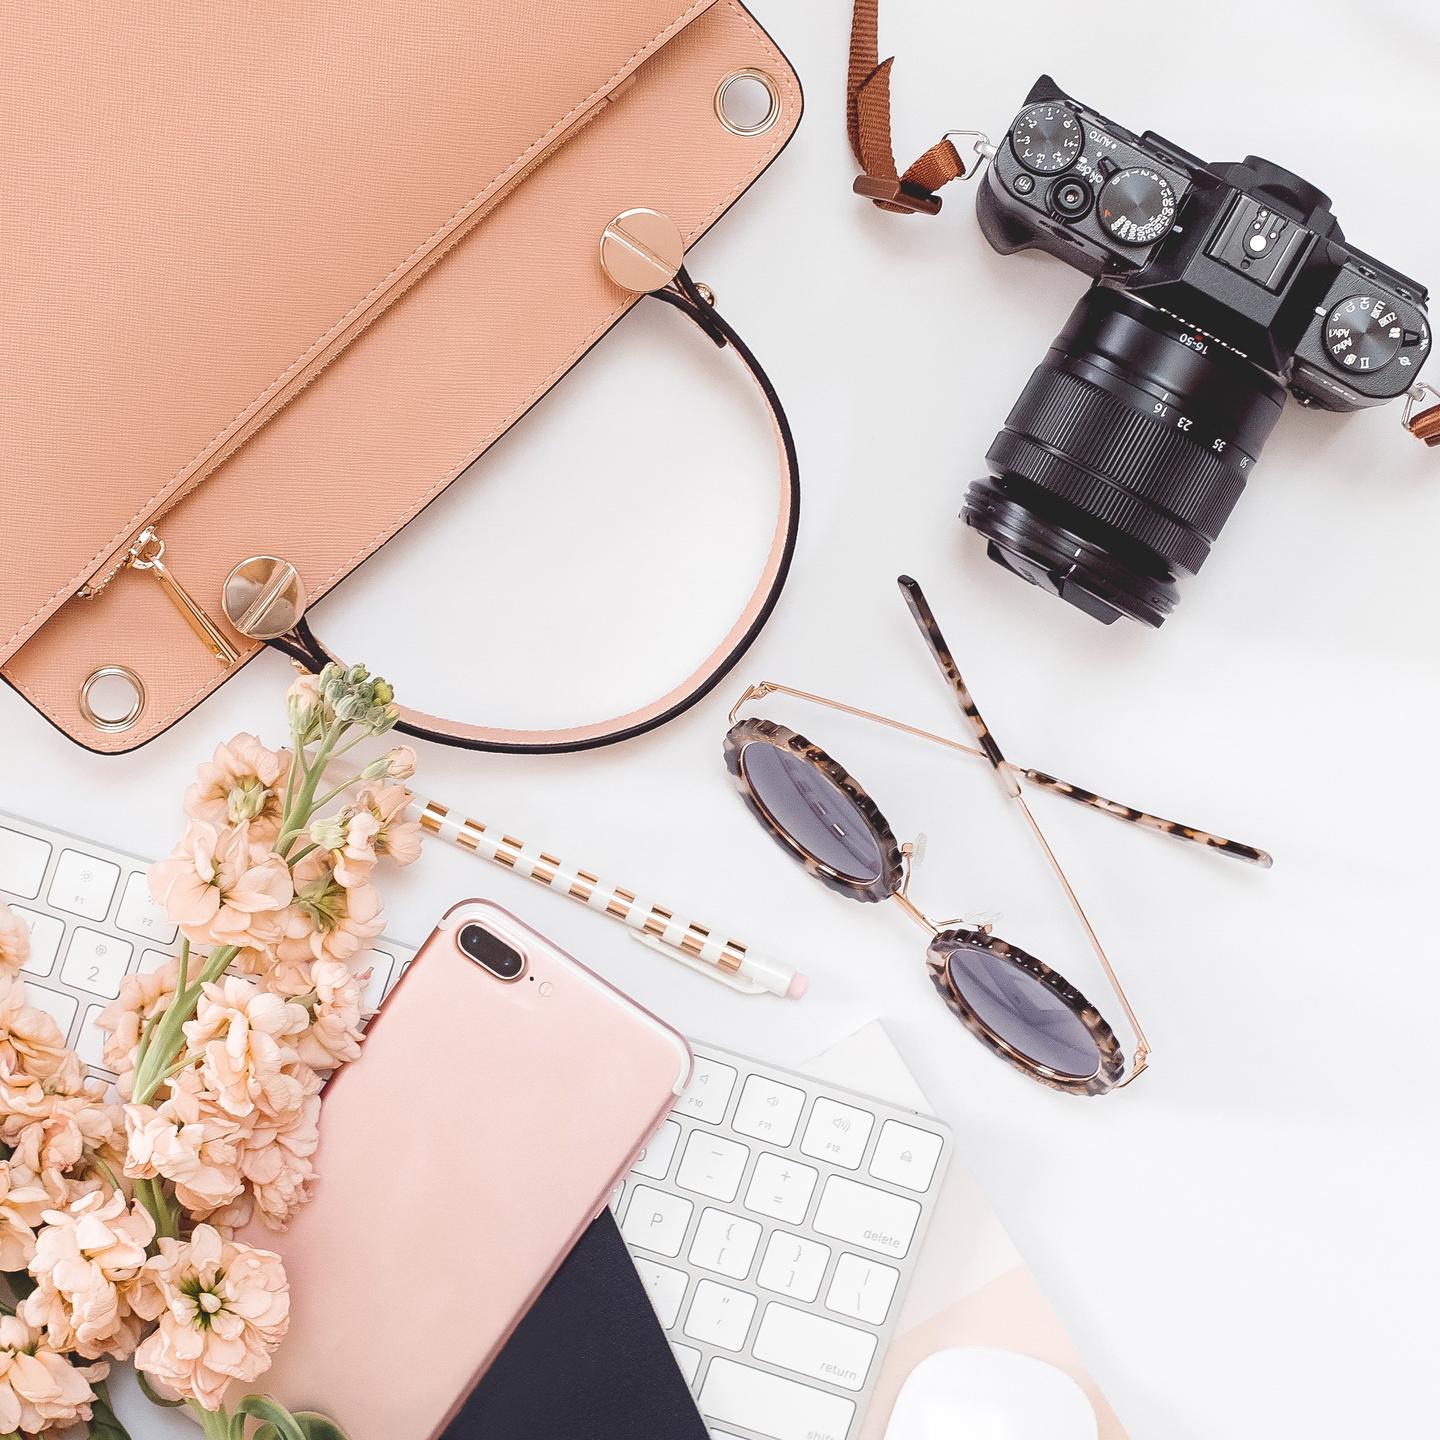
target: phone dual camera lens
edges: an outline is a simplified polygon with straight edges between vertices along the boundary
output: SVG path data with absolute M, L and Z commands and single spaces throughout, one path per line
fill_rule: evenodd
M 525 970 L 525 957 L 505 941 L 479 924 L 471 923 L 461 927 L 458 938 L 460 950 L 500 980 L 511 981 L 519 979 Z

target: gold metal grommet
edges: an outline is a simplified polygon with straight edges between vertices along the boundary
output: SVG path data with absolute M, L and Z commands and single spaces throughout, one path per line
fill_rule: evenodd
M 81 714 L 95 729 L 109 733 L 121 733 L 132 728 L 144 710 L 146 699 L 145 685 L 134 671 L 124 666 L 113 665 L 102 667 L 91 673 L 81 686 L 78 701 Z
M 747 68 L 728 74 L 716 89 L 714 105 L 716 116 L 724 127 L 736 136 L 751 137 L 766 133 L 777 123 L 781 112 L 780 96 L 774 79 L 764 71 Z
M 222 608 L 231 625 L 241 634 L 252 639 L 268 641 L 288 633 L 303 617 L 307 602 L 306 590 L 297 570 L 290 562 L 275 556 L 261 555 L 246 559 L 232 569 L 222 586 Z
M 607 276 L 623 289 L 636 293 L 648 293 L 662 289 L 674 280 L 684 261 L 684 239 L 678 227 L 666 214 L 647 208 L 634 208 L 622 212 L 606 225 L 600 240 L 600 262 Z

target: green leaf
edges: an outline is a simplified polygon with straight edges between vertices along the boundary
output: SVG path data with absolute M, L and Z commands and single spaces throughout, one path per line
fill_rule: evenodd
M 185 1402 L 182 1398 L 167 1398 L 158 1393 L 151 1384 L 145 1372 L 137 1368 L 135 1374 L 140 1389 L 145 1396 L 152 1404 L 167 1408 L 178 1408 L 183 1406 Z
M 271 1432 L 279 1440 L 308 1440 L 296 1417 L 269 1396 L 253 1394 L 245 1397 L 235 1406 L 232 1414 L 238 1417 L 245 1416 L 265 1422 L 265 1428 L 261 1433 Z
M 96 1398 L 92 1405 L 92 1417 L 88 1432 L 89 1440 L 131 1440 L 129 1432 L 114 1413 L 106 1385 L 102 1382 L 94 1386 Z
M 347 1440 L 345 1433 L 332 1419 L 314 1412 L 297 1412 L 292 1416 L 305 1440 Z M 282 1440 L 282 1434 L 271 1424 L 266 1423 L 255 1434 L 252 1440 Z

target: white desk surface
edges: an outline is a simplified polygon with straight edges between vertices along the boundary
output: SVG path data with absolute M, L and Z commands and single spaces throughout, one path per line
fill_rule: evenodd
M 1433 1300 L 1437 1287 L 1432 1059 L 1440 1008 L 1434 905 L 1440 458 L 1403 436 L 1397 406 L 1346 417 L 1289 409 L 1213 558 L 1163 631 L 1100 626 L 990 566 L 955 515 L 995 430 L 1085 283 L 1057 260 L 994 255 L 957 187 L 937 220 L 890 218 L 854 200 L 842 117 L 848 6 L 755 1 L 802 76 L 809 109 L 799 135 L 768 176 L 691 258 L 770 370 L 790 410 L 804 467 L 805 509 L 792 585 L 765 635 L 719 694 L 661 733 L 612 751 L 543 760 L 424 751 L 423 790 L 801 964 L 814 978 L 803 1003 L 738 997 L 633 945 L 616 925 L 439 845 L 390 890 L 393 932 L 417 942 L 443 907 L 468 892 L 500 897 L 686 1031 L 791 1064 L 881 1014 L 1137 1440 L 1413 1434 L 1434 1411 Z M 736 369 L 658 308 L 643 307 L 528 421 L 318 611 L 319 628 L 423 706 L 512 723 L 586 718 L 659 693 L 721 634 L 757 566 L 773 503 L 768 431 Z M 989 721 L 1011 755 L 1148 807 L 1270 847 L 1278 864 L 1265 874 L 1043 799 L 1041 811 L 1149 1027 L 1154 1069 L 1134 1088 L 1100 1101 L 1072 1100 L 1025 1082 L 968 1039 L 922 976 L 922 939 L 893 908 L 847 904 L 785 861 L 742 810 L 719 760 L 727 706 L 745 680 L 778 678 L 953 730 L 958 722 L 892 585 L 902 569 L 923 579 Z M 1404 3 L 1140 8 L 1042 1 L 990 7 L 888 2 L 881 52 L 898 51 L 896 128 L 903 163 L 951 126 L 1001 132 L 1041 70 L 1116 120 L 1220 159 L 1259 150 L 1328 190 L 1353 241 L 1411 274 L 1439 279 L 1437 13 Z M 248 727 L 281 741 L 286 664 L 263 657 L 196 714 L 133 757 L 101 760 L 72 747 L 9 691 L 0 691 L 2 807 L 152 854 L 172 844 L 189 770 L 216 740 Z M 931 836 L 916 894 L 937 912 L 990 908 L 1023 944 L 1050 902 L 1010 873 L 1008 817 L 971 764 L 823 716 L 775 710 L 842 755 L 906 834 Z

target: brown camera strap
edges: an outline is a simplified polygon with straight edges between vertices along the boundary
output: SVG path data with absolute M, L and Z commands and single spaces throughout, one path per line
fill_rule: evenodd
M 1412 415 L 1406 423 L 1411 433 L 1431 447 L 1440 447 L 1440 399 L 1434 404 Z
M 854 181 L 854 192 L 872 200 L 880 209 L 895 213 L 937 214 L 942 203 L 937 191 L 951 181 L 965 177 L 966 167 L 951 138 L 943 137 L 900 175 L 895 158 L 892 135 L 890 78 L 894 62 L 893 56 L 880 63 L 878 45 L 878 0 L 855 0 L 849 55 L 847 95 L 847 119 L 851 150 L 864 173 Z

